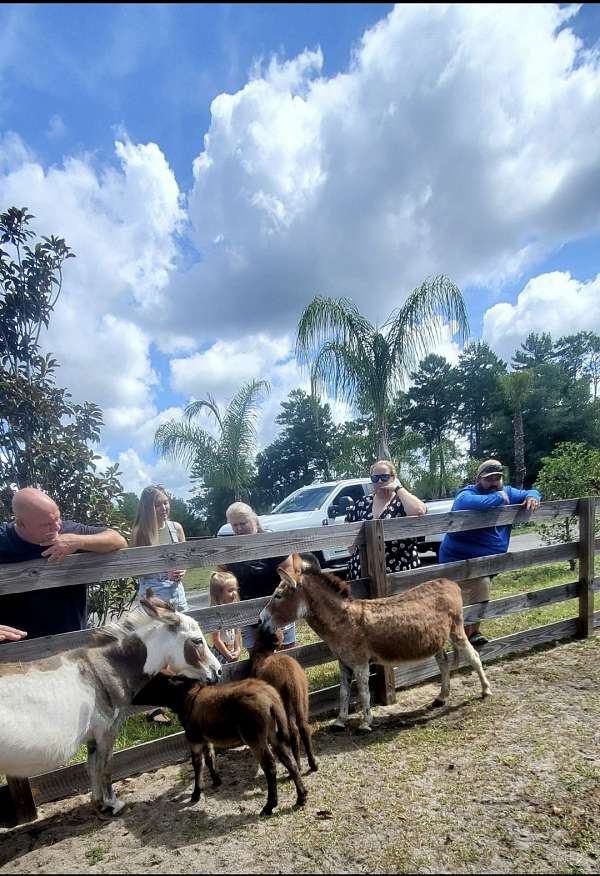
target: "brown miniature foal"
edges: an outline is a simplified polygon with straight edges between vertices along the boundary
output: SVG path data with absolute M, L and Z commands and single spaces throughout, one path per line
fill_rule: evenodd
M 309 696 L 308 683 L 305 672 L 296 659 L 284 653 L 275 653 L 280 646 L 283 638 L 281 630 L 269 631 L 263 626 L 258 626 L 256 641 L 250 652 L 250 675 L 266 682 L 275 688 L 281 696 L 289 723 L 292 752 L 299 767 L 301 767 L 300 756 L 300 737 L 303 743 L 311 771 L 315 771 L 319 768 L 314 755 L 309 719 Z
M 183 727 L 191 753 L 195 779 L 191 802 L 198 802 L 203 792 L 203 760 L 207 763 L 214 787 L 221 785 L 221 780 L 216 769 L 213 746 L 225 749 L 247 744 L 265 773 L 268 790 L 267 801 L 260 814 L 268 817 L 278 802 L 275 756 L 285 766 L 297 789 L 297 806 L 303 806 L 306 800 L 307 792 L 290 748 L 289 725 L 280 696 L 269 684 L 257 679 L 245 679 L 241 681 L 209 686 L 183 677 L 175 677 L 160 673 L 153 677 L 133 700 L 133 704 L 167 706 L 176 712 Z
M 279 569 L 281 582 L 260 616 L 261 623 L 271 630 L 303 617 L 311 627 L 325 642 L 340 661 L 340 711 L 333 728 L 344 729 L 348 715 L 351 678 L 355 673 L 363 715 L 359 730 L 369 732 L 372 721 L 369 687 L 369 662 L 394 665 L 416 663 L 430 656 L 435 657 L 441 672 L 441 691 L 434 704 L 443 706 L 449 694 L 450 674 L 447 654 L 442 648 L 449 639 L 459 657 L 463 655 L 480 677 L 483 697 L 489 695 L 491 691 L 478 654 L 469 642 L 464 630 L 461 589 L 455 582 L 442 578 L 427 582 L 399 595 L 376 599 L 353 599 L 348 584 L 332 574 L 318 571 L 306 564 L 298 555 L 293 555 L 294 575 Z

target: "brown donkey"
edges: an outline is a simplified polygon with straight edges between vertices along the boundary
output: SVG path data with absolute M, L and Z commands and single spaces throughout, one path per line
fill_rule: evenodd
M 458 583 L 442 578 L 424 583 L 400 595 L 376 599 L 353 599 L 348 584 L 332 574 L 318 571 L 304 563 L 298 555 L 294 555 L 294 575 L 279 569 L 281 582 L 260 616 L 261 624 L 272 630 L 302 617 L 325 642 L 340 661 L 340 711 L 333 728 L 343 729 L 347 721 L 352 673 L 356 678 L 363 715 L 359 730 L 368 732 L 372 721 L 369 688 L 369 662 L 395 665 L 419 662 L 434 655 L 441 672 L 441 691 L 435 703 L 442 706 L 449 696 L 450 672 L 447 653 L 442 648 L 450 640 L 458 656 L 464 656 L 479 675 L 483 696 L 489 695 L 491 691 L 478 654 L 468 640 L 464 630 L 462 597 Z
M 203 760 L 206 759 L 214 787 L 220 786 L 221 780 L 216 770 L 213 746 L 227 749 L 247 744 L 265 773 L 268 790 L 267 801 L 260 814 L 264 816 L 270 815 L 278 802 L 275 755 L 287 769 L 296 787 L 298 806 L 303 806 L 306 800 L 307 792 L 290 748 L 289 727 L 282 701 L 276 690 L 261 680 L 251 679 L 210 686 L 182 677 L 173 677 L 161 672 L 153 678 L 133 700 L 134 704 L 168 706 L 176 712 L 183 727 L 191 753 L 195 779 L 191 802 L 198 802 L 203 792 Z
M 281 696 L 289 722 L 292 752 L 300 768 L 300 737 L 302 740 L 311 771 L 315 771 L 319 768 L 315 759 L 309 722 L 309 696 L 308 683 L 305 672 L 296 659 L 284 653 L 275 653 L 282 643 L 282 634 L 280 630 L 273 632 L 268 630 L 263 626 L 258 626 L 256 641 L 250 652 L 250 675 L 266 682 L 274 687 Z

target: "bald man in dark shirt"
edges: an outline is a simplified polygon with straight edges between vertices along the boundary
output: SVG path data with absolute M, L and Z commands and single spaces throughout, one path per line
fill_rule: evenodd
M 59 507 L 48 495 L 34 488 L 25 488 L 18 491 L 13 498 L 14 523 L 0 524 L 0 563 L 11 563 L 43 558 L 52 563 L 59 563 L 64 557 L 79 551 L 106 553 L 127 547 L 127 542 L 119 533 L 106 527 L 90 526 L 69 521 L 62 521 Z M 12 633 L 5 633 L 0 626 L 0 641 L 14 640 L 14 634 L 24 632 L 31 638 L 84 629 L 87 621 L 86 602 L 86 584 L 0 595 L 0 620 L 9 627 L 14 628 Z

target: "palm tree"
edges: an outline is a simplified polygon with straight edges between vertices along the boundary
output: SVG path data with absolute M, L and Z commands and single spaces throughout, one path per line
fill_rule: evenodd
M 185 407 L 182 421 L 170 421 L 160 426 L 155 435 L 155 449 L 165 458 L 191 465 L 192 476 L 201 478 L 205 484 L 230 495 L 235 502 L 246 496 L 253 476 L 253 459 L 255 454 L 256 432 L 255 425 L 257 409 L 262 392 L 270 392 L 269 382 L 262 380 L 253 380 L 239 388 L 222 415 L 214 398 L 209 393 L 206 399 L 192 402 Z M 193 422 L 205 407 L 212 414 L 219 427 L 219 436 L 215 439 L 204 429 Z
M 506 399 L 510 403 L 512 410 L 514 451 L 515 477 L 516 486 L 522 490 L 526 472 L 525 461 L 525 447 L 523 417 L 523 406 L 530 393 L 533 382 L 533 374 L 531 370 L 525 369 L 504 374 L 499 377 L 501 387 Z
M 372 414 L 375 420 L 377 458 L 390 459 L 387 425 L 388 411 L 393 396 L 407 374 L 416 368 L 419 361 L 439 338 L 442 322 L 453 322 L 460 339 L 464 342 L 468 334 L 468 320 L 461 292 L 447 277 L 441 275 L 426 280 L 410 294 L 403 306 L 391 314 L 381 328 L 371 324 L 347 298 L 334 299 L 317 296 L 305 309 L 299 321 L 296 346 L 296 354 L 300 365 L 309 368 L 314 391 L 330 389 L 335 396 Z

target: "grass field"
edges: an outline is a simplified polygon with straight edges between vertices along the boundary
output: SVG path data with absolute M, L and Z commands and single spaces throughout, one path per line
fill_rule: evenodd
M 184 579 L 184 583 L 186 594 L 190 595 L 201 591 L 208 590 L 210 577 L 215 567 L 205 567 L 196 569 L 188 569 Z

